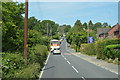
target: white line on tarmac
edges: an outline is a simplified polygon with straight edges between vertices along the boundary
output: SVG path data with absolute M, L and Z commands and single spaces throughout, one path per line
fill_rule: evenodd
M 50 56 L 50 52 L 49 54 L 46 61 L 45 62 L 45 66 L 43 67 L 39 77 L 39 80 L 41 79 L 44 71 L 46 65 Z
M 72 64 L 68 61 L 67 60 L 68 64 Z
M 78 70 L 73 66 L 72 67 L 78 74 Z
M 96 64 L 93 62 L 91 62 L 83 58 L 82 58 L 79 56 L 75 54 L 71 54 L 82 59 L 90 63 L 102 68 L 113 73 L 117 74 L 118 76 L 118 72 L 110 70 L 109 68 Z
M 64 59 L 67 60 L 62 54 L 61 54 Z
M 84 80 L 86 79 L 84 77 L 80 77 Z

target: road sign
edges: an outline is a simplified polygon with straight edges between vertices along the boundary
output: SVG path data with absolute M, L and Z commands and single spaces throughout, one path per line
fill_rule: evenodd
M 94 37 L 88 37 L 88 43 L 94 43 Z

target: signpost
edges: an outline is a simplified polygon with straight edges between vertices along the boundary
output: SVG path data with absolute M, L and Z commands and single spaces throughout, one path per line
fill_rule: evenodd
M 88 37 L 88 43 L 94 43 L 94 37 Z

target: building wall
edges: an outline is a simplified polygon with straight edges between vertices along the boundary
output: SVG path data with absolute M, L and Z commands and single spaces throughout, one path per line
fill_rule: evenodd
M 108 33 L 108 38 L 116 38 L 115 34 L 114 36 L 114 31 L 116 31 L 120 26 L 120 25 L 117 25 L 111 29 Z M 119 34 L 120 34 L 120 33 L 119 32 Z

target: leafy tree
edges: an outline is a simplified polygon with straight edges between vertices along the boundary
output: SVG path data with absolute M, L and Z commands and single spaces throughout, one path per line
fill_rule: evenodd
M 70 31 L 71 27 L 70 25 L 66 25 L 64 31 L 65 33 Z
M 102 25 L 102 27 L 104 27 L 108 26 L 108 23 L 104 22 Z
M 75 33 L 82 31 L 80 30 L 83 30 L 82 23 L 81 24 L 80 20 L 77 20 L 71 30 L 74 34 Z
M 93 29 L 93 24 L 91 20 L 90 20 L 88 24 L 89 29 Z
M 83 25 L 83 28 L 87 29 L 87 24 L 86 21 Z
M 98 22 L 94 24 L 94 28 L 92 29 L 96 32 L 94 33 L 97 33 L 97 28 L 102 28 L 102 24 L 99 22 Z
M 2 50 L 5 51 L 15 51 L 21 48 L 22 46 L 23 39 L 20 37 L 22 36 L 21 33 L 23 31 L 19 30 L 24 26 L 19 26 L 19 25 L 23 19 L 22 15 L 24 12 L 24 4 L 22 3 L 19 4 L 14 2 L 3 2 L 2 5 L 2 15 L 3 13 L 2 18 L 2 22 L 3 20 L 2 25 L 2 44 L 3 42 L 2 46 Z M 12 48 L 11 46 L 12 44 Z

